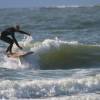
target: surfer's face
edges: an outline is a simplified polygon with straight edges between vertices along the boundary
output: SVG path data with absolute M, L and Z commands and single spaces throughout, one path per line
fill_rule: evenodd
M 20 29 L 20 27 L 18 26 L 16 26 L 16 30 L 19 31 Z

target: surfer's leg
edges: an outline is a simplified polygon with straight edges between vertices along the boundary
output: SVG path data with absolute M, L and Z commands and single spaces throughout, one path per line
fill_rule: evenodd
M 8 47 L 6 51 L 7 52 L 8 52 L 12 53 L 12 49 L 13 43 L 11 43 Z
M 9 50 L 10 44 L 6 50 L 7 53 Z
M 12 47 L 14 42 L 13 39 L 10 38 L 5 36 L 6 37 L 2 37 L 1 40 L 5 41 L 5 42 L 10 44 L 7 49 L 6 52 L 8 52 L 12 53 Z
M 12 41 L 8 48 L 8 50 L 10 53 L 11 54 L 12 54 L 12 50 L 13 44 L 15 42 Z

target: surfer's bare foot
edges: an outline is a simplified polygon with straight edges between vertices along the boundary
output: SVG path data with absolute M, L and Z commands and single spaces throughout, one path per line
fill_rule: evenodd
M 10 54 L 13 54 L 11 51 Z
M 15 53 L 12 52 L 7 52 L 7 55 L 11 55 Z
M 7 57 L 9 57 L 15 53 L 10 52 L 7 52 Z

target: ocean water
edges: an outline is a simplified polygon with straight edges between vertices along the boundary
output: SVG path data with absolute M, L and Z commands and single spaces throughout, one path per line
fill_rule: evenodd
M 19 58 L 8 58 L 5 53 L 5 51 L 8 45 L 2 41 L 0 41 L 0 99 L 14 99 L 12 100 L 21 99 L 25 99 L 48 100 L 99 100 L 100 96 L 100 6 L 92 6 L 90 7 L 54 7 L 44 8 L 46 7 L 40 8 L 22 8 L 11 9 L 13 8 L 5 9 L 0 9 L 0 31 L 3 31 L 5 28 L 19 24 L 21 25 L 21 29 L 27 32 L 31 32 L 31 36 L 21 35 L 23 34 L 16 33 L 16 37 L 19 43 L 23 47 L 23 51 L 33 51 L 34 53 L 30 55 Z M 21 51 L 14 44 L 13 50 L 14 52 Z

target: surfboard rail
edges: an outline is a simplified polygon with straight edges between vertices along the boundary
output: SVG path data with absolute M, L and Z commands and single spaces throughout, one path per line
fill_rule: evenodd
M 35 52 L 30 51 L 28 52 L 16 52 L 12 54 L 7 54 L 7 57 L 12 58 L 18 58 L 26 56 L 34 53 Z

